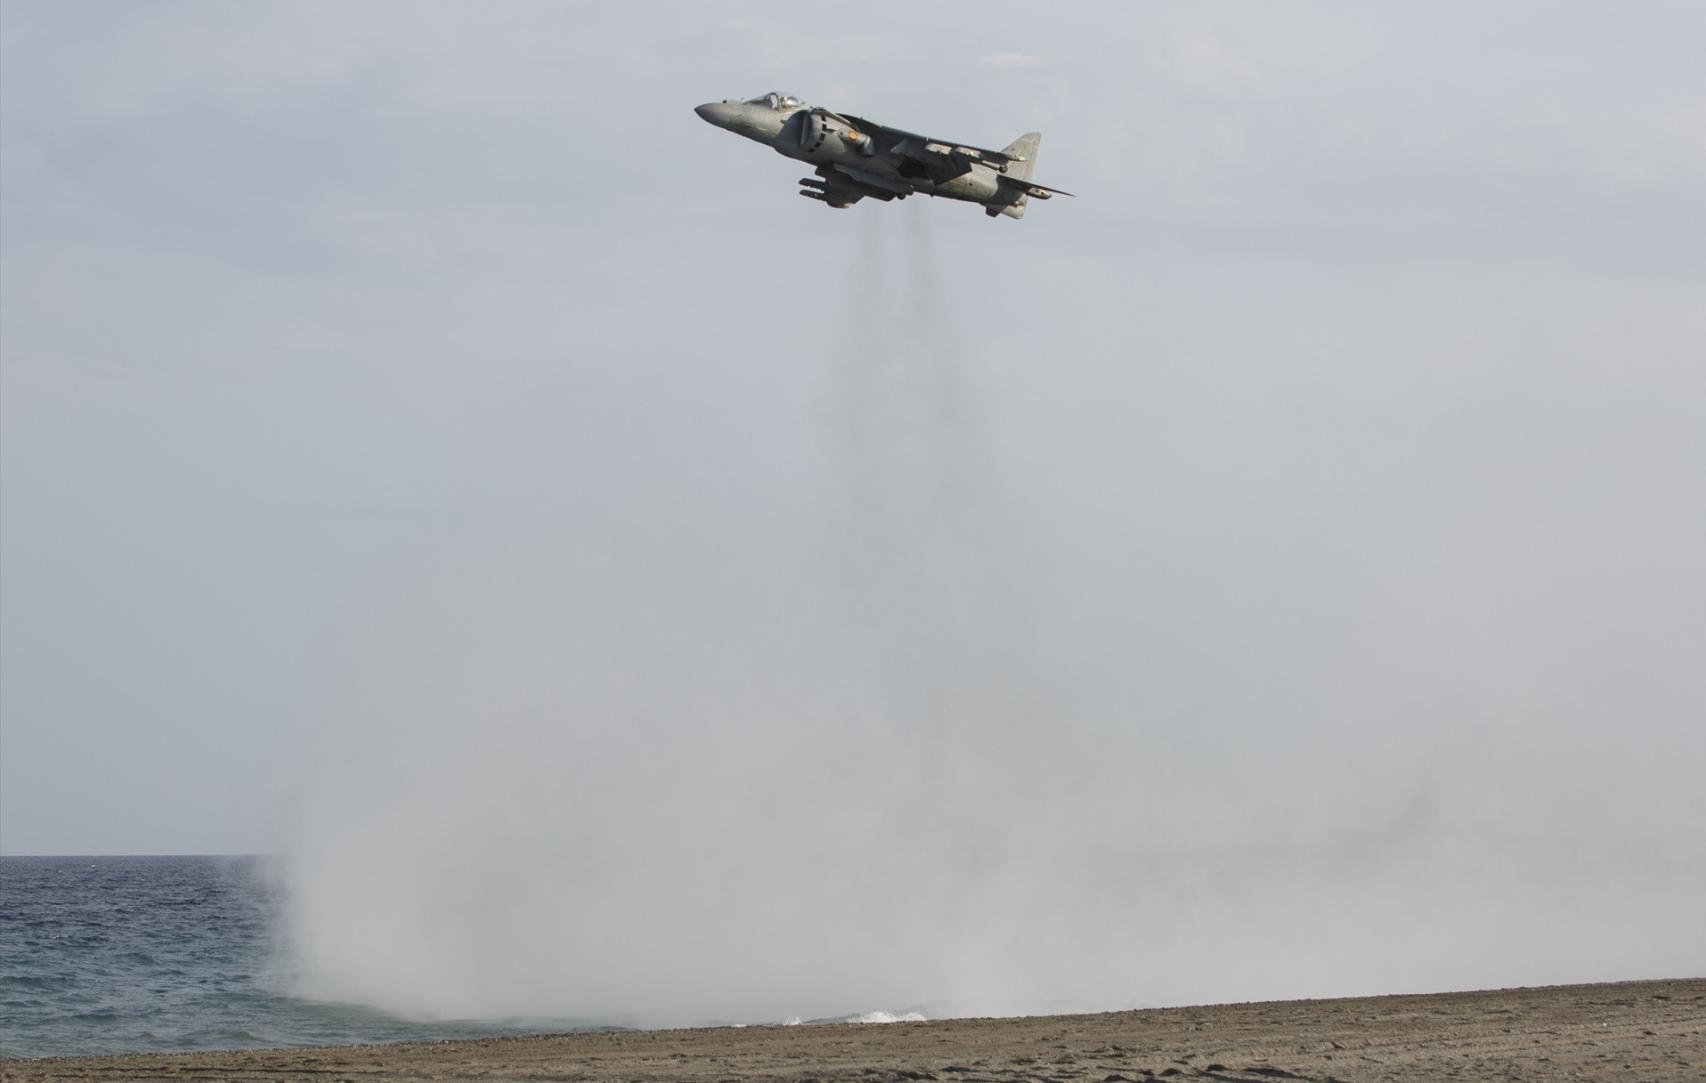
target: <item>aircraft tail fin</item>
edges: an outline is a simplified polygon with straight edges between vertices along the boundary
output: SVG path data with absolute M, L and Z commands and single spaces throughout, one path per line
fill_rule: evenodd
M 1029 180 L 1032 175 L 1041 134 L 1037 132 L 1028 132 L 1003 149 L 1002 154 L 1012 159 L 1008 167 L 1006 175 L 1019 180 Z
M 1040 132 L 1030 132 L 1023 135 L 1003 149 L 1002 153 L 1011 159 L 1002 179 L 1021 182 L 1029 181 L 1032 176 L 1041 136 Z M 995 212 L 1017 219 L 1022 218 L 1029 198 L 1022 193 L 1016 200 L 1001 207 Z

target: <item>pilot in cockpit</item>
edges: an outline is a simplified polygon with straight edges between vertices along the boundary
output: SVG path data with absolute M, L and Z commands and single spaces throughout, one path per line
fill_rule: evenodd
M 775 110 L 800 108 L 804 105 L 803 101 L 791 95 L 786 95 L 772 92 L 765 95 L 749 100 L 748 104 L 768 106 L 766 107 Z

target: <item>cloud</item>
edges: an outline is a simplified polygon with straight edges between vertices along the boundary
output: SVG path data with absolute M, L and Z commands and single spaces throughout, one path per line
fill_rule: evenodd
M 771 20 L 748 16 L 729 20 L 727 27 L 746 42 L 767 64 L 780 65 L 837 61 L 856 64 L 878 63 L 895 59 L 897 51 L 892 39 L 872 34 L 839 34 L 821 35 L 805 33 Z
M 986 65 L 1003 68 L 1013 68 L 1034 67 L 1047 63 L 1047 58 L 1038 55 L 1016 52 L 1002 52 L 984 56 L 980 62 Z
M 1248 88 L 1256 81 L 1257 73 L 1253 65 L 1230 51 L 1220 36 L 1205 28 L 1192 28 L 1175 35 L 1169 43 L 1165 55 L 1174 73 L 1181 79 L 1195 84 L 1203 89 L 1229 95 Z

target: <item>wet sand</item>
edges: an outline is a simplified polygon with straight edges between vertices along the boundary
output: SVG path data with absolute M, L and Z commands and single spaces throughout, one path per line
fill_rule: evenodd
M 810 1080 L 927 1080 L 1072 1083 L 1164 1080 L 1263 1083 L 1286 1080 L 1407 1081 L 1458 1079 L 1706 1080 L 1706 978 L 1429 995 L 1240 1004 L 1083 1015 L 885 1024 L 691 1029 L 313 1049 L 0 1061 L 5 1080 L 127 1079 L 334 1080 L 655 1080 L 659 1081 Z

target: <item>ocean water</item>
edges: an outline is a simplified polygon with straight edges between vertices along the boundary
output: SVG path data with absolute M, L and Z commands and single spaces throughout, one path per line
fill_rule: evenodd
M 352 1005 L 295 997 L 276 934 L 280 894 L 260 859 L 211 857 L 0 857 L 0 1056 L 15 1057 L 430 1040 L 579 1029 L 571 1020 L 411 1021 Z

